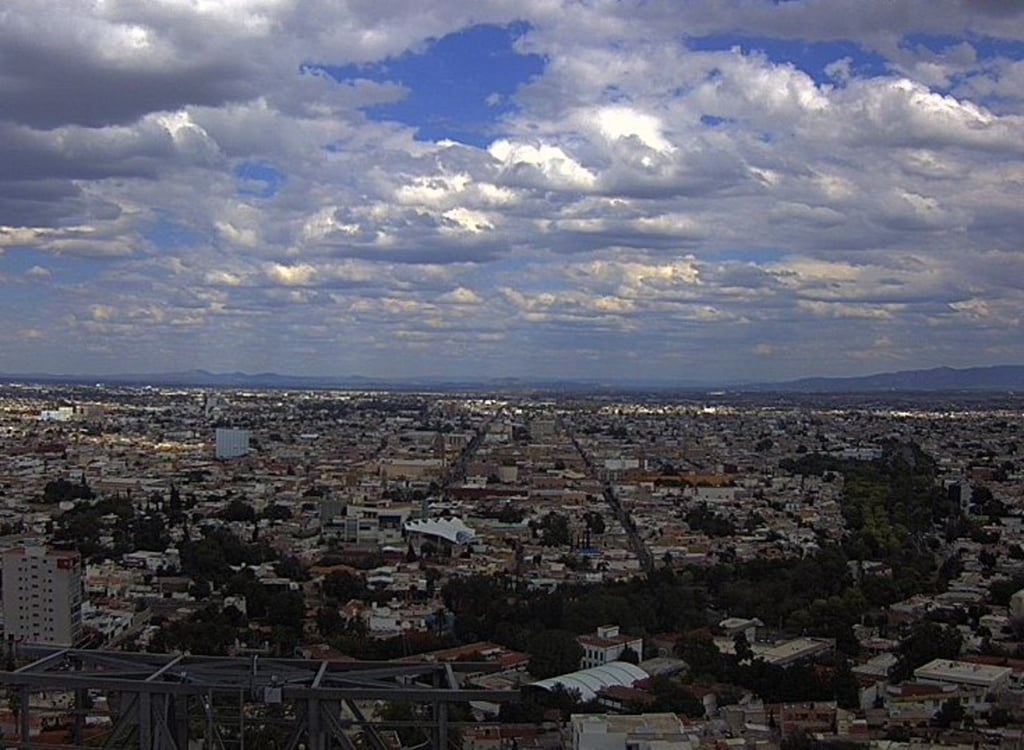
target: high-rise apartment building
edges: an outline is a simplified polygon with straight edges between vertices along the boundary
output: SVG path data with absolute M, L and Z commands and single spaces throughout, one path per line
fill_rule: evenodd
M 242 457 L 248 454 L 250 449 L 250 435 L 249 430 L 228 428 L 216 428 L 216 437 L 215 454 L 217 459 L 226 459 Z
M 3 555 L 3 604 L 6 636 L 26 642 L 73 646 L 80 641 L 82 633 L 82 614 L 83 568 L 80 554 L 74 551 L 52 550 L 42 546 L 29 546 L 6 550 Z

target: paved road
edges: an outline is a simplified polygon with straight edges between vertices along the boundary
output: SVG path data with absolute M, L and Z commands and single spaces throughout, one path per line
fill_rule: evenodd
M 500 416 L 500 412 L 490 417 L 479 429 L 473 439 L 468 443 L 459 456 L 451 465 L 441 484 L 441 494 L 452 485 L 465 480 L 467 468 L 485 439 L 494 421 Z
M 606 502 L 626 532 L 629 540 L 630 548 L 637 557 L 643 570 L 649 574 L 654 572 L 654 564 L 653 555 L 640 535 L 633 519 L 629 513 L 622 505 L 610 481 L 602 478 L 603 495 Z M 570 440 L 584 462 L 592 476 L 599 478 L 600 476 L 590 457 L 573 434 L 569 433 Z

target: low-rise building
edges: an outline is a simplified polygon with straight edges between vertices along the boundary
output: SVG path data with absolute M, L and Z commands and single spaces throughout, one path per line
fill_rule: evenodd
M 670 747 L 679 750 L 696 750 L 700 743 L 699 732 L 688 729 L 675 713 L 643 713 L 634 715 L 613 715 L 575 714 L 570 717 L 570 740 L 567 747 L 576 750 L 650 750 Z
M 995 691 L 1008 688 L 1013 669 L 1007 666 L 990 665 L 945 659 L 936 659 L 914 670 L 914 676 L 921 681 L 983 688 L 989 691 Z
M 576 637 L 584 652 L 580 663 L 581 669 L 600 666 L 619 660 L 625 650 L 629 649 L 635 653 L 638 659 L 643 658 L 643 638 L 621 634 L 617 625 L 606 625 L 598 627 L 595 634 L 587 634 Z

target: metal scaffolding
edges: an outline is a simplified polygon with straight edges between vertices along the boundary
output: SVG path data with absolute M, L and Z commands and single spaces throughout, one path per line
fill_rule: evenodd
M 11 697 L 19 728 L 16 738 L 5 737 L 6 747 L 41 748 L 31 739 L 32 693 L 68 696 L 63 713 L 70 725 L 70 743 L 46 747 L 81 747 L 85 744 L 87 719 L 103 719 L 103 736 L 90 738 L 89 746 L 149 750 L 227 750 L 278 746 L 278 750 L 332 750 L 356 750 L 357 737 L 363 749 L 388 750 L 380 730 L 397 726 L 415 726 L 429 735 L 429 748 L 448 750 L 450 704 L 474 701 L 497 703 L 519 699 L 518 692 L 461 688 L 461 673 L 493 671 L 495 665 L 465 662 L 445 663 L 347 662 L 251 657 L 215 657 L 66 649 L 18 644 L 15 657 L 31 662 L 13 671 L 0 671 L 0 683 Z M 366 715 L 367 701 L 414 703 L 420 710 L 413 721 L 386 723 Z M 98 710 L 93 699 L 105 696 L 105 708 Z M 263 741 L 273 735 L 274 746 Z

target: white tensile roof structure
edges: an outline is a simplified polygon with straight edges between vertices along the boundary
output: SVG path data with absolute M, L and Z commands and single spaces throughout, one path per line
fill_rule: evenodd
M 650 677 L 647 672 L 634 664 L 622 661 L 614 661 L 607 664 L 541 680 L 528 685 L 550 691 L 560 684 L 567 690 L 575 690 L 579 692 L 581 700 L 585 702 L 595 698 L 598 691 L 605 687 L 616 686 L 630 687 L 636 682 Z
M 476 538 L 476 533 L 459 518 L 433 518 L 429 519 L 416 519 L 407 521 L 404 525 L 406 533 L 413 533 L 442 538 L 453 544 L 467 544 L 473 542 Z

